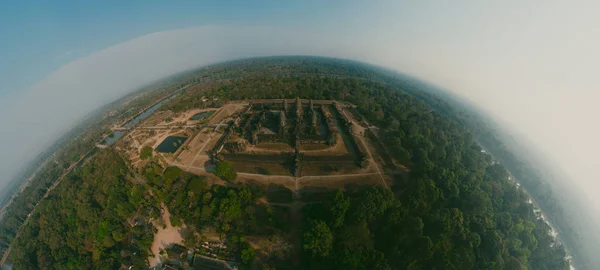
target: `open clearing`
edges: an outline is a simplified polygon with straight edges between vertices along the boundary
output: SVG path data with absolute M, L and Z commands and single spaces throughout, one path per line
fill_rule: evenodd
M 148 257 L 150 268 L 154 267 L 160 264 L 161 262 L 160 250 L 164 249 L 174 244 L 183 244 L 183 239 L 180 232 L 184 227 L 173 227 L 170 222 L 170 214 L 167 208 L 163 202 L 162 207 L 162 223 L 165 224 L 165 227 L 160 226 L 160 223 L 154 226 L 159 229 L 155 234 L 153 243 L 151 249 L 154 257 Z

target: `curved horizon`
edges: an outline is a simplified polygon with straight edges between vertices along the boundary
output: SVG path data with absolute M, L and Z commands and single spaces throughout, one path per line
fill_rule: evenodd
M 422 65 L 409 65 L 419 60 L 409 58 L 415 48 L 408 48 L 403 54 L 396 51 L 397 56 L 393 57 L 394 51 L 379 49 L 374 50 L 364 44 L 353 46 L 345 46 L 345 50 L 338 49 L 345 44 L 350 44 L 353 37 L 333 36 L 326 33 L 304 33 L 283 28 L 264 27 L 202 26 L 148 34 L 110 47 L 68 63 L 14 98 L 11 102 L 3 106 L 4 122 L 10 122 L 9 117 L 16 114 L 34 118 L 39 112 L 18 111 L 31 103 L 39 108 L 67 120 L 54 130 L 50 126 L 38 127 L 47 131 L 42 139 L 31 147 L 36 149 L 47 146 L 83 117 L 94 110 L 132 92 L 146 84 L 176 73 L 210 64 L 242 58 L 277 55 L 312 55 L 342 58 L 370 63 L 409 74 L 449 90 L 489 113 L 498 121 L 529 142 L 533 142 L 532 148 L 547 148 L 535 143 L 531 130 L 512 118 L 507 119 L 506 115 L 498 116 L 498 107 L 511 106 L 488 100 L 481 101 L 474 98 L 495 91 L 489 90 L 451 87 L 453 83 L 446 81 L 448 76 L 430 73 L 431 63 L 427 63 L 430 58 L 424 58 Z M 542 155 L 549 155 L 553 163 L 565 164 L 564 160 L 557 159 L 558 154 L 542 150 Z M 58 106 L 51 104 L 64 98 L 72 96 L 71 103 Z M 32 159 L 33 155 L 17 156 L 17 161 L 22 163 Z M 0 178 L 16 177 L 15 172 L 9 177 L 2 168 Z M 560 169 L 572 178 L 577 178 L 568 170 Z M 599 200 L 593 202 L 594 211 L 598 211 Z M 462 83 L 466 85 L 474 79 L 465 78 Z M 50 124 L 43 119 L 34 125 Z M 22 132 L 15 126 L 13 136 Z M 234 47 L 233 44 L 242 44 L 245 48 Z M 584 186 L 579 184 L 578 189 L 586 190 Z M 587 198 L 591 199 L 591 194 L 585 192 Z M 85 91 L 79 91 L 83 88 L 91 88 Z M 39 100 L 43 100 L 41 104 L 34 103 Z M 306 39 L 307 35 L 314 38 Z M 320 44 L 314 44 L 317 39 Z M 101 75 L 95 77 L 91 74 Z
M 292 56 L 278 55 L 274 55 L 272 56 L 247 57 L 246 57 L 238 59 L 222 61 L 223 62 L 218 62 L 202 66 L 205 67 L 209 67 L 213 64 L 219 65 L 229 63 L 236 62 L 242 60 L 250 60 L 257 59 L 257 60 L 266 58 L 277 57 L 310 57 L 308 58 L 315 57 L 323 57 L 321 56 L 297 56 L 299 55 Z M 551 227 L 552 225 L 553 232 L 551 233 L 555 233 L 554 230 L 558 229 L 560 232 L 560 228 L 556 228 L 552 223 L 552 220 L 546 220 L 546 222 L 550 222 Z M 335 58 L 327 57 L 325 58 L 332 59 L 344 60 L 348 60 L 350 59 L 340 58 Z M 357 61 L 356 63 L 362 64 L 366 64 L 371 66 L 373 65 L 365 62 Z M 440 91 L 434 86 L 429 90 L 436 91 Z M 181 72 L 198 69 L 198 67 L 196 67 L 192 69 L 187 69 Z M 158 79 L 159 82 L 160 81 L 165 79 L 170 75 L 174 74 L 170 74 L 166 77 L 162 77 L 162 79 Z M 428 83 L 424 81 L 420 81 L 420 79 L 415 79 L 421 83 Z M 134 88 L 130 93 L 136 90 L 140 88 Z M 577 260 L 570 263 L 572 263 L 576 265 Z M 533 165 L 540 164 L 538 163 L 534 163 Z M 467 105 L 474 105 L 472 104 L 471 104 L 467 103 Z M 482 113 L 484 113 L 483 117 L 486 117 L 484 112 Z M 537 207 L 539 207 L 540 206 L 536 203 Z M 157 80 L 155 80 L 151 82 L 156 82 Z M 545 216 L 542 213 L 542 217 Z M 459 101 L 461 97 L 456 97 L 459 98 Z M 481 112 L 479 111 L 474 111 L 477 112 Z M 555 234 L 554 237 L 557 237 Z M 357 60 L 353 60 L 351 61 L 355 61 Z M 533 198 L 534 200 L 535 202 L 535 198 Z M 558 236 L 560 239 L 560 235 Z M 377 67 L 379 66 L 374 66 Z M 413 79 L 412 77 L 411 80 Z
M 414 76 L 448 91 L 486 113 L 508 134 L 507 138 L 530 151 L 522 154 L 524 159 L 535 161 L 540 171 L 548 174 L 548 181 L 565 190 L 560 202 L 590 215 L 584 223 L 600 225 L 600 200 L 597 196 L 600 161 L 595 156 L 600 149 L 599 130 L 594 124 L 600 109 L 595 103 L 598 97 L 595 66 L 600 60 L 597 50 L 600 40 L 592 37 L 599 29 L 593 29 L 593 8 L 569 8 L 569 4 L 556 2 L 543 7 L 495 4 L 491 7 L 458 5 L 462 8 L 444 14 L 443 8 L 426 5 L 391 5 L 408 15 L 400 19 L 395 18 L 394 9 L 382 5 L 366 10 L 360 19 L 380 11 L 381 16 L 362 24 L 354 21 L 350 27 L 342 25 L 360 8 L 358 4 L 345 7 L 343 16 L 335 16 L 341 21 L 319 17 L 319 21 L 303 24 L 303 20 L 279 25 L 271 17 L 266 23 L 248 24 L 237 22 L 229 24 L 216 20 L 147 28 L 123 34 L 116 38 L 99 42 L 103 47 L 88 46 L 85 52 L 73 53 L 63 52 L 57 68 L 51 67 L 36 73 L 43 74 L 41 80 L 15 78 L 21 90 L 0 91 L 0 120 L 7 128 L 0 135 L 3 151 L 0 155 L 0 189 L 5 189 L 19 177 L 28 163 L 91 113 L 159 79 L 195 68 L 242 58 L 282 55 L 310 55 L 354 60 L 379 66 Z M 600 233 L 597 229 L 592 236 L 598 240 Z M 416 12 L 422 16 L 408 16 L 409 12 Z M 565 24 L 562 15 L 571 19 Z

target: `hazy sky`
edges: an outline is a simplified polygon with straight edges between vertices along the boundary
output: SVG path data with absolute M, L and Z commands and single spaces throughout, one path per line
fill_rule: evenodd
M 600 107 L 596 103 L 600 96 L 598 69 L 600 61 L 600 18 L 596 13 L 600 5 L 593 2 L 559 1 L 451 1 L 431 3 L 409 1 L 405 3 L 364 1 L 311 1 L 299 3 L 284 1 L 197 2 L 127 1 L 93 3 L 86 1 L 42 1 L 36 4 L 20 2 L 0 4 L 0 102 L 0 123 L 4 124 L 0 137 L 0 188 L 13 176 L 18 168 L 88 112 L 120 97 L 143 84 L 169 74 L 202 65 L 243 57 L 289 54 L 308 54 L 356 59 L 388 67 L 423 78 L 471 100 L 528 138 L 570 176 L 570 181 L 581 189 L 581 195 L 592 201 L 591 209 L 600 217 L 600 197 L 596 196 L 600 189 L 599 126 Z

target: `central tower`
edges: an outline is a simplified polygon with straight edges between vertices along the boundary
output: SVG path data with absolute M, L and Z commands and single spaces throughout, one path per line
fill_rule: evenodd
M 298 96 L 296 99 L 296 115 L 299 120 L 302 116 L 302 106 L 301 101 Z

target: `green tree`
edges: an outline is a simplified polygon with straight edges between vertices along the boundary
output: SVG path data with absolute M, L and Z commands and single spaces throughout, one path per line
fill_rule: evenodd
M 222 179 L 226 181 L 232 181 L 236 179 L 237 178 L 237 174 L 230 163 L 225 161 L 221 161 L 217 163 L 215 174 Z
M 366 226 L 363 222 L 362 224 L 352 225 L 343 228 L 337 238 L 334 250 L 336 265 L 346 269 L 368 269 L 368 266 L 371 254 L 373 251 L 373 245 L 369 229 Z
M 404 164 L 408 164 L 409 163 L 411 159 L 411 155 L 410 154 L 407 150 L 400 146 L 401 147 L 396 148 L 393 150 L 394 158 L 395 158 L 400 162 Z
M 394 196 L 392 192 L 387 189 L 383 188 L 368 188 L 361 197 L 359 203 L 356 208 L 354 214 L 357 221 L 362 222 L 369 222 L 382 215 L 386 211 L 388 207 L 392 206 L 394 202 Z
M 250 265 L 254 259 L 255 255 L 255 250 L 247 242 L 243 242 L 242 245 L 241 254 L 242 262 L 247 265 Z
M 152 157 L 153 153 L 153 149 L 149 146 L 145 146 L 141 149 L 140 154 L 140 159 L 145 160 L 146 160 Z
M 164 171 L 163 176 L 165 183 L 169 188 L 175 179 L 181 175 L 182 171 L 180 168 L 176 167 L 172 166 L 174 167 L 169 167 Z
M 332 205 L 330 209 L 332 215 L 331 216 L 332 220 L 331 225 L 332 223 L 332 228 L 336 228 L 341 226 L 344 224 L 345 216 L 347 211 L 350 206 L 350 199 L 344 195 L 344 193 L 339 189 L 337 189 L 334 194 Z
M 201 195 L 203 190 L 206 188 L 206 182 L 205 177 L 197 176 L 193 176 L 188 183 L 187 189 L 191 191 L 196 195 Z M 209 194 L 211 193 L 206 193 Z
M 321 220 L 311 220 L 310 225 L 310 230 L 304 233 L 303 237 L 304 241 L 304 245 L 303 246 L 306 251 L 314 257 L 324 257 L 328 256 L 332 246 L 333 240 L 333 236 L 329 228 L 325 222 Z

